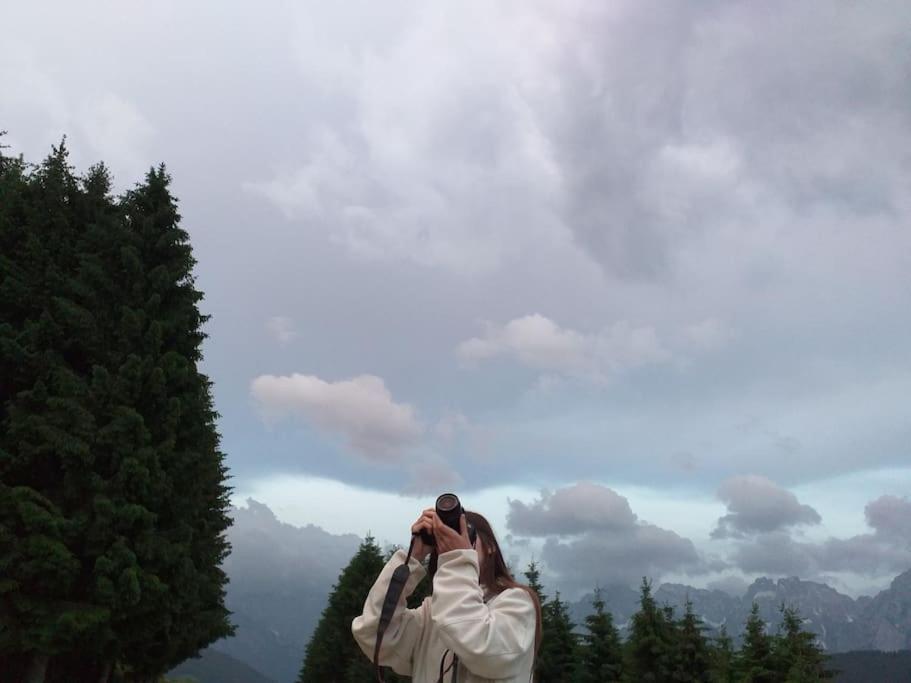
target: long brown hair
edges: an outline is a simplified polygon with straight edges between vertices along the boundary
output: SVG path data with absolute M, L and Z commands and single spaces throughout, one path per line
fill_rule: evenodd
M 480 564 L 480 583 L 485 586 L 488 591 L 498 594 L 509 588 L 519 588 L 525 590 L 531 598 L 534 605 L 536 616 L 535 639 L 535 660 L 541 643 L 542 629 L 542 619 L 540 601 L 536 591 L 527 586 L 516 581 L 512 575 L 506 563 L 492 528 L 488 520 L 478 513 L 465 510 L 466 521 L 473 525 L 488 555 Z

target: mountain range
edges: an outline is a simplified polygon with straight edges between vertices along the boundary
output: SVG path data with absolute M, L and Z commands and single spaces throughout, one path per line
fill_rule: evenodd
M 840 593 L 826 584 L 803 580 L 793 577 L 776 579 L 759 578 L 750 585 L 742 596 L 734 596 L 720 590 L 709 590 L 671 583 L 662 584 L 653 592 L 657 603 L 674 607 L 677 614 L 681 614 L 687 597 L 692 602 L 694 612 L 700 616 L 708 629 L 707 635 L 715 635 L 723 625 L 738 646 L 742 629 L 753 603 L 757 603 L 762 617 L 773 632 L 779 627 L 781 604 L 797 608 L 805 621 L 805 627 L 817 635 L 819 641 L 828 652 L 843 652 L 857 650 L 875 650 L 890 651 L 911 649 L 911 569 L 894 578 L 889 588 L 872 597 L 865 596 L 855 599 Z M 638 609 L 639 592 L 626 586 L 613 586 L 602 590 L 602 596 L 618 627 L 624 632 L 633 613 Z M 592 594 L 570 605 L 570 613 L 576 624 L 582 624 L 591 607 Z

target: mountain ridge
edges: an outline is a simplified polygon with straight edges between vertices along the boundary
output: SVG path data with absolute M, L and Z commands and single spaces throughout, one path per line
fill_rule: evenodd
M 863 596 L 856 599 L 840 593 L 827 584 L 790 577 L 774 579 L 766 577 L 757 578 L 740 597 L 715 589 L 701 589 L 678 583 L 660 584 L 653 594 L 659 604 L 673 606 L 677 614 L 681 614 L 687 597 L 692 601 L 694 611 L 703 619 L 710 635 L 716 635 L 723 625 L 737 644 L 753 601 L 757 603 L 762 617 L 772 632 L 780 625 L 780 605 L 796 607 L 805 621 L 806 628 L 816 635 L 821 645 L 829 652 L 843 652 L 861 650 L 893 651 L 911 649 L 911 568 L 895 577 L 888 587 L 873 597 Z M 626 586 L 612 586 L 602 590 L 602 596 L 622 633 L 630 617 L 638 607 L 638 592 Z M 589 594 L 570 604 L 570 612 L 576 624 L 582 624 L 586 615 L 591 612 L 591 602 L 593 595 Z

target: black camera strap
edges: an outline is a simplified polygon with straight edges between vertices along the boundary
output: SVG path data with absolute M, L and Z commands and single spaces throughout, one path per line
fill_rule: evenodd
M 385 683 L 382 668 L 379 663 L 379 655 L 383 637 L 390 623 L 406 584 L 410 576 L 409 564 L 417 536 L 413 535 L 407 553 L 405 562 L 394 570 L 383 604 L 377 629 L 373 660 L 376 676 L 378 683 Z M 444 668 L 446 655 L 451 651 L 447 650 L 444 654 L 440 664 L 440 672 L 437 683 L 442 683 L 444 675 L 454 668 L 451 680 L 455 683 L 458 667 L 458 659 L 454 652 L 449 666 Z
M 453 670 L 451 679 L 451 683 L 457 683 L 458 663 L 458 658 L 455 653 L 447 649 L 444 653 L 441 659 L 440 664 L 439 676 L 436 683 L 443 683 L 444 675 L 451 670 Z M 444 667 L 447 655 L 451 653 L 452 652 L 452 658 L 448 666 Z
M 405 586 L 410 576 L 409 564 L 417 536 L 413 535 L 408 549 L 406 558 L 404 563 L 395 569 L 391 578 L 384 601 L 377 629 L 376 640 L 373 660 L 378 683 L 385 683 L 381 667 L 379 663 L 379 654 L 384 634 L 390 623 Z

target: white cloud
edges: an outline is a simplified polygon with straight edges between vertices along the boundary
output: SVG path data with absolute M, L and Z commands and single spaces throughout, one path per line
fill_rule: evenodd
M 636 327 L 625 321 L 620 321 L 597 333 L 586 334 L 561 327 L 545 316 L 534 314 L 514 319 L 501 326 L 488 324 L 485 335 L 462 342 L 457 349 L 458 356 L 464 361 L 475 362 L 501 355 L 509 356 L 530 367 L 544 371 L 552 371 L 602 381 L 615 373 L 647 365 L 664 363 L 671 358 L 671 353 L 662 344 L 653 328 L 646 326 Z
M 288 376 L 262 375 L 251 382 L 251 393 L 266 418 L 273 421 L 292 416 L 301 417 L 319 429 L 343 437 L 352 449 L 372 459 L 386 460 L 398 459 L 404 449 L 415 444 L 421 436 L 423 429 L 411 405 L 395 403 L 381 378 L 370 375 L 363 375 L 347 380 L 328 382 L 314 376 L 295 374 Z

